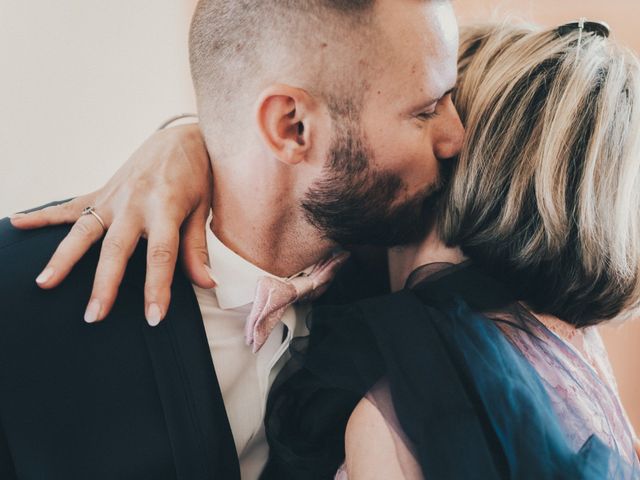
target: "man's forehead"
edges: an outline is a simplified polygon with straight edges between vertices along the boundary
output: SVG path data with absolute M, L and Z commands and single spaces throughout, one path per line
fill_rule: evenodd
M 445 43 L 458 43 L 458 25 L 452 5 L 449 1 L 428 1 L 386 0 L 377 2 L 375 21 L 376 28 L 392 43 L 398 48 L 405 44 L 411 43 L 420 40 L 429 45 Z
M 380 63 L 385 71 L 380 80 L 395 84 L 398 89 L 409 88 L 417 88 L 427 89 L 433 94 L 441 95 L 454 86 L 457 74 L 458 28 L 453 10 L 448 2 L 431 1 L 420 4 L 420 8 L 415 7 L 415 12 L 396 12 L 386 19 L 383 28 L 387 46 L 384 61 Z

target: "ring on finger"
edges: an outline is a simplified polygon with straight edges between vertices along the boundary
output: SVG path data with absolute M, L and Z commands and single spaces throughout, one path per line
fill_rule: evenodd
M 98 213 L 96 212 L 94 207 L 92 206 L 91 206 L 84 208 L 81 214 L 82 216 L 87 215 L 92 215 L 100 224 L 105 232 L 107 231 L 107 227 L 106 227 L 105 223 Z

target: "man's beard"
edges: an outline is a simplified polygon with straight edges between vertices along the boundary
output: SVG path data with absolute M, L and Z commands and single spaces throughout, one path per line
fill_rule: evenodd
M 324 233 L 326 237 L 342 245 L 374 245 L 387 247 L 411 243 L 422 240 L 431 227 L 442 195 L 442 191 L 452 169 L 447 165 L 439 165 L 440 174 L 434 182 L 401 203 L 396 202 L 396 198 L 405 186 L 400 177 L 391 173 L 374 170 L 371 165 L 371 155 L 364 138 L 354 129 L 343 126 L 341 132 L 332 145 L 324 178 L 314 183 L 305 195 L 302 205 L 309 222 Z

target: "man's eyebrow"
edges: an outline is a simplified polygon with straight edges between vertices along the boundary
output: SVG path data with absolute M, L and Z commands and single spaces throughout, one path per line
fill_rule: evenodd
M 435 103 L 439 101 L 443 98 L 450 94 L 452 94 L 455 89 L 455 87 L 453 87 L 448 90 L 440 97 L 431 101 L 430 103 L 424 104 L 427 105 L 431 105 L 429 104 Z
M 441 96 L 437 98 L 432 99 L 425 102 L 422 102 L 415 108 L 412 110 L 417 111 L 423 109 L 432 105 L 438 102 L 443 98 L 450 94 L 452 94 L 455 89 L 455 87 L 453 87 L 448 90 Z

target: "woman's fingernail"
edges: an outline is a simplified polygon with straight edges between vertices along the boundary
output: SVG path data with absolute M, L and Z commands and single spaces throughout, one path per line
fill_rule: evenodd
M 36 279 L 36 283 L 41 284 L 45 283 L 49 280 L 50 280 L 54 273 L 54 269 L 50 267 L 46 267 L 40 274 Z
M 85 322 L 89 323 L 93 323 L 97 321 L 100 313 L 101 308 L 101 304 L 98 299 L 94 299 L 90 301 L 90 302 L 86 310 L 84 317 Z
M 204 267 L 208 274 L 209 278 L 213 281 L 215 287 L 216 285 L 217 287 L 217 283 L 214 277 L 213 271 L 212 270 L 209 266 L 205 264 Z
M 16 213 L 9 216 L 10 219 L 18 219 L 22 218 L 26 216 L 26 214 L 22 213 Z
M 153 303 L 148 306 L 147 312 L 147 316 L 146 314 L 148 324 L 153 327 L 157 326 L 161 322 L 162 312 L 158 304 Z

